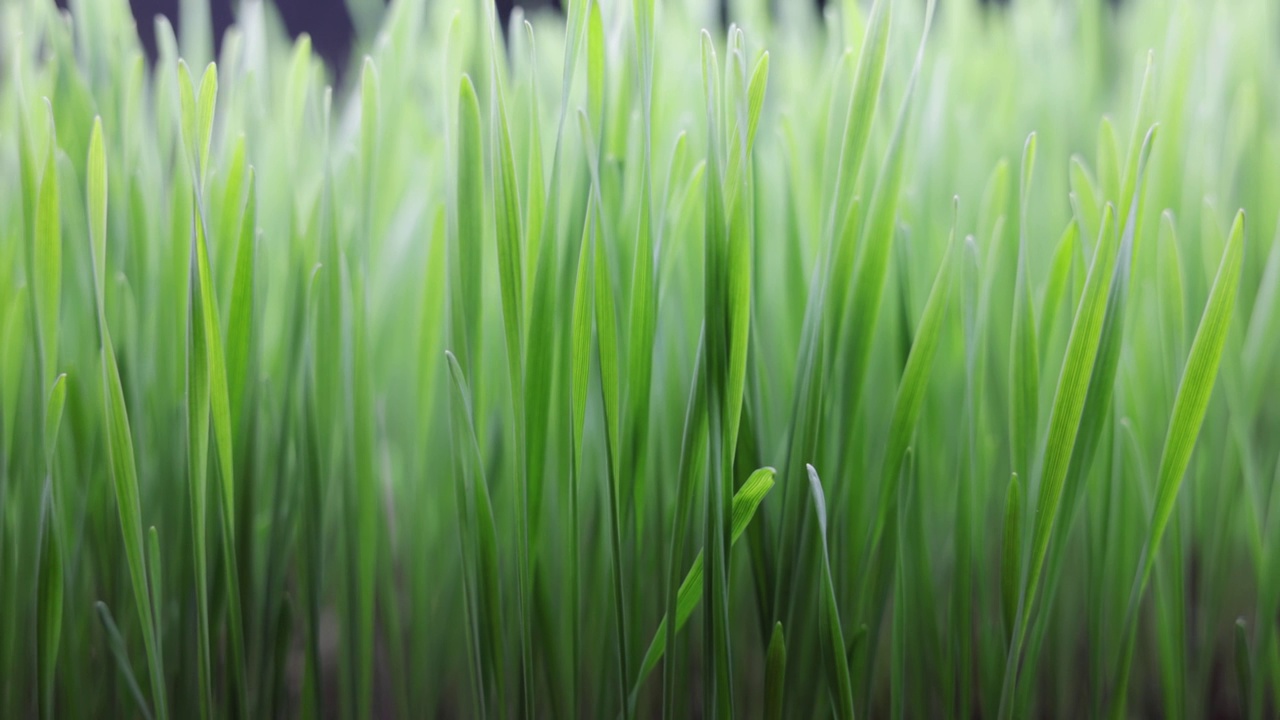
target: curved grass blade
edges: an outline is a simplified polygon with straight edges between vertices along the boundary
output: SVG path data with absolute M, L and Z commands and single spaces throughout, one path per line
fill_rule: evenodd
M 899 480 L 920 413 L 933 365 L 943 324 L 950 301 L 952 278 L 955 263 L 952 258 L 956 235 L 953 222 L 953 229 L 917 328 L 895 398 L 881 475 L 880 494 L 875 522 L 868 545 L 868 562 L 878 549 L 891 513 L 898 497 Z
M 1136 640 L 1137 611 L 1153 568 L 1161 540 L 1171 515 L 1206 413 L 1231 323 L 1243 260 L 1245 214 L 1241 211 L 1236 216 L 1200 324 L 1193 341 L 1177 394 L 1160 461 L 1155 500 L 1148 532 L 1131 591 L 1121 636 L 1122 648 L 1111 696 L 1111 717 L 1121 717 L 1124 712 L 1129 669 Z
M 1092 407 L 1088 402 L 1100 348 L 1104 339 L 1111 298 L 1117 289 L 1113 281 L 1119 264 L 1127 271 L 1129 254 L 1132 250 L 1137 211 L 1130 212 L 1118 250 L 1116 233 L 1110 231 L 1112 210 L 1104 208 L 1103 226 L 1073 323 L 1057 385 L 1040 470 L 1040 485 L 1033 518 L 1030 550 L 1024 558 L 1018 606 L 1002 684 L 999 717 L 1005 720 L 1012 714 L 1025 633 L 1031 616 L 1058 516 L 1082 424 L 1100 416 L 1102 411 L 1084 413 Z M 1136 184 L 1131 206 L 1137 207 L 1154 131 L 1149 132 L 1136 161 Z M 1109 353 L 1103 357 L 1104 376 L 1111 361 Z M 1110 383 L 1105 383 L 1106 389 L 1098 391 L 1109 393 Z M 1066 529 L 1059 529 L 1057 535 L 1064 535 Z M 1090 428 L 1086 425 L 1086 443 Z
M 100 347 L 100 364 L 108 469 L 113 485 L 134 599 L 140 622 L 150 675 L 152 700 L 157 719 L 167 720 L 168 708 L 161 646 L 158 640 L 158 604 L 152 602 L 147 590 L 148 585 L 144 561 L 141 512 L 134 451 L 122 384 L 107 324 L 104 303 L 96 302 Z M 100 122 L 95 121 L 96 149 L 92 136 L 87 185 L 89 214 L 90 248 L 97 292 L 94 299 L 101 299 L 104 282 L 106 245 L 107 169 L 101 141 Z
M 766 467 L 757 470 L 742 484 L 734 498 L 731 523 L 732 542 L 736 542 L 746 530 L 764 498 L 773 486 L 776 472 L 773 468 Z M 704 585 L 704 552 L 699 552 L 679 588 L 677 595 L 675 634 L 681 630 L 702 598 Z M 667 631 L 669 615 L 664 615 L 645 655 L 633 694 L 638 690 L 640 685 L 663 657 L 668 643 Z
M 108 645 L 119 669 L 124 678 L 130 694 L 137 705 L 138 711 L 145 720 L 152 720 L 152 715 L 138 684 L 129 660 L 123 639 L 106 604 L 98 600 L 94 605 L 96 613 L 107 635 Z
M 507 701 L 503 646 L 504 630 L 496 529 L 479 447 L 475 435 L 470 391 L 458 361 L 452 352 L 446 351 L 451 379 L 451 391 L 455 453 L 459 464 L 458 482 L 465 502 L 459 504 L 466 514 L 459 530 L 468 536 L 462 539 L 464 564 L 474 563 L 474 579 L 465 577 L 464 590 L 469 593 L 467 602 L 476 604 L 470 618 L 475 625 L 473 642 L 477 652 L 477 669 L 493 687 L 498 717 L 505 717 L 505 708 Z M 484 712 L 485 687 L 479 689 L 482 716 Z
M 827 544 L 827 522 L 825 500 L 820 479 L 812 465 L 806 465 L 817 522 L 817 529 L 821 538 L 819 605 L 818 613 L 820 638 L 824 656 L 824 666 L 827 671 L 828 689 L 833 710 L 840 720 L 854 720 L 854 706 L 852 686 L 834 586 Z

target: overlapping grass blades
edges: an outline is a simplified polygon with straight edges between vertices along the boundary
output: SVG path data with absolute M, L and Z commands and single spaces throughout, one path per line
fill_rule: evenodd
M 1237 0 L 1226 8 L 1177 0 L 981 3 L 838 2 L 819 14 L 810 3 L 574 0 L 502 15 L 490 1 L 353 0 L 350 57 L 323 59 L 307 36 L 290 37 L 270 0 L 239 2 L 230 31 L 217 37 L 206 1 L 184 1 L 180 18 L 154 20 L 156 52 L 148 57 L 127 2 L 26 0 L 1 7 L 0 168 L 0 382 L 0 717 L 854 717 L 1274 716 L 1277 706 L 1280 507 L 1274 355 L 1280 288 L 1274 72 L 1274 8 L 1262 0 Z

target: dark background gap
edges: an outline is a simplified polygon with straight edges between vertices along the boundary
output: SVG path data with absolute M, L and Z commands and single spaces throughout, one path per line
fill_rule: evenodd
M 314 51 L 321 55 L 339 73 L 348 62 L 354 28 L 344 0 L 271 0 L 278 9 L 288 31 L 294 37 L 304 32 L 311 36 Z M 154 18 L 158 15 L 164 15 L 172 22 L 176 32 L 179 26 L 179 0 L 129 0 L 137 20 L 140 39 L 149 57 L 154 59 L 156 51 L 155 43 Z M 241 0 L 211 0 L 210 7 L 215 36 L 215 52 L 220 46 L 222 35 L 234 20 L 232 8 Z M 513 6 L 520 6 L 528 9 L 560 6 L 560 0 L 495 0 L 504 26 Z M 721 0 L 721 16 L 725 19 L 727 3 Z M 66 7 L 68 0 L 56 0 L 59 7 Z M 815 4 L 822 5 L 831 0 L 812 0 Z M 981 0 L 1003 4 L 1009 0 Z M 778 0 L 785 3 L 797 0 Z

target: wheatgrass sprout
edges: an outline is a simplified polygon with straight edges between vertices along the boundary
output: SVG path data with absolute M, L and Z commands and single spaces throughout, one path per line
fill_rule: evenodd
M 1275 717 L 1280 715 L 1280 370 L 1280 87 L 1279 12 L 1271 0 L 914 1 L 564 0 L 513 10 L 494 0 L 345 0 L 354 28 L 348 57 L 324 58 L 306 34 L 290 36 L 272 0 L 239 1 L 226 29 L 208 0 L 183 0 L 178 18 L 135 18 L 125 0 L 9 0 L 0 14 L 0 718 L 878 718 Z

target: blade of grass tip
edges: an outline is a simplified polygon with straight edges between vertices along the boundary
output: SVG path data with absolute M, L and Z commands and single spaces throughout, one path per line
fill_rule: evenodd
M 133 589 L 150 669 L 152 702 L 158 720 L 168 718 L 167 690 L 164 681 L 164 665 L 158 630 L 160 607 L 148 598 L 146 574 L 143 563 L 143 542 L 140 505 L 135 458 L 121 381 L 109 335 L 103 332 L 102 359 L 109 465 L 116 494 L 117 505 Z
M 678 617 L 679 597 L 678 587 L 680 561 L 696 496 L 696 485 L 698 477 L 705 467 L 707 447 L 706 383 L 701 371 L 705 341 L 705 330 L 700 332 L 685 415 L 677 474 L 677 486 L 671 538 L 668 554 L 668 571 L 664 618 Z M 668 655 L 663 674 L 663 718 L 675 718 L 677 660 L 675 656 L 675 642 L 678 626 L 664 621 L 663 647 L 672 649 L 672 654 Z M 658 642 L 656 634 L 642 664 L 641 675 L 632 692 L 633 696 L 637 694 L 650 663 L 656 664 L 653 647 Z
M 1038 589 L 1039 579 L 1061 496 L 1069 459 L 1074 446 L 1089 380 L 1092 375 L 1102 328 L 1110 276 L 1114 270 L 1116 235 L 1112 230 L 1112 208 L 1109 203 L 1104 210 L 1103 229 L 1069 337 L 1052 409 L 1045 456 L 1041 468 L 1041 483 L 1033 519 L 1031 552 L 1024 558 L 1020 576 L 1020 592 L 1012 637 L 1009 646 L 1003 683 L 1000 718 L 1009 717 L 1017 681 L 1016 675 L 1029 613 Z
M 46 107 L 48 134 L 48 149 L 40 181 L 36 204 L 32 256 L 33 272 L 32 283 L 37 335 L 37 344 L 40 360 L 40 396 L 47 396 L 55 379 L 58 354 L 61 297 L 62 255 L 61 221 L 56 161 L 56 140 L 54 119 L 52 107 L 46 98 Z
M 291 643 L 293 623 L 293 614 L 291 597 L 287 594 L 282 597 L 275 625 L 276 633 L 274 640 L 274 656 L 276 660 L 273 677 L 270 687 L 271 716 L 278 717 L 286 711 L 289 689 L 286 663 L 284 659 L 288 657 Z
M 1235 667 L 1239 696 L 1243 706 L 1252 695 L 1253 672 L 1247 636 L 1247 627 L 1244 617 L 1239 617 L 1234 624 L 1234 651 Z
M 524 20 L 524 31 L 528 44 L 529 85 L 528 104 L 524 109 L 528 116 L 526 143 L 528 148 L 525 217 L 525 292 L 523 300 L 524 323 L 529 329 L 525 339 L 526 376 L 534 378 L 552 377 L 557 333 L 553 320 L 557 315 L 557 292 L 556 261 L 560 259 L 555 224 L 545 225 L 546 205 L 536 47 L 532 25 Z M 531 500 L 531 541 L 535 554 L 541 543 L 541 513 L 551 405 L 551 382 L 531 382 L 526 384 L 527 397 L 525 401 L 529 476 L 529 496 Z M 545 233 L 552 243 L 544 254 L 542 247 Z
M 108 469 L 113 486 L 135 604 L 141 624 L 151 683 L 151 692 L 156 718 L 166 720 L 168 716 L 163 662 L 156 617 L 160 607 L 149 599 L 144 561 L 140 502 L 133 445 L 121 380 L 105 318 L 105 308 L 101 300 L 104 283 L 106 244 L 107 171 L 101 138 L 100 122 L 96 122 L 91 144 L 87 186 L 89 211 L 90 250 L 93 256 L 100 349 L 100 361 Z
M 493 686 L 498 718 L 505 717 L 507 701 L 503 646 L 504 631 L 503 626 L 500 570 L 497 552 L 497 535 L 480 453 L 475 434 L 470 392 L 460 366 L 451 352 L 446 352 L 452 381 L 455 444 L 460 446 L 461 464 L 471 534 L 470 541 L 476 564 L 477 631 L 479 650 L 479 665 Z
M 257 355 L 255 351 L 259 341 L 255 328 L 258 235 L 257 222 L 256 172 L 250 164 L 243 210 L 240 214 L 238 235 L 233 262 L 232 288 L 226 333 L 226 362 L 230 420 L 238 444 L 243 448 L 237 457 L 235 492 L 238 503 L 235 532 L 237 558 L 244 559 L 238 564 L 241 574 L 237 583 L 244 592 L 252 593 L 254 586 L 252 577 L 256 535 L 252 526 L 256 516 L 256 492 L 252 484 L 254 445 L 259 429 L 260 415 L 246 410 L 255 406 Z M 270 593 L 258 595 L 262 600 L 261 613 L 247 632 L 250 639 L 255 638 L 253 654 L 258 656 L 268 647 L 269 637 L 263 637 L 264 628 L 270 621 Z M 255 700 L 260 703 L 264 697 L 269 699 L 270 686 L 259 685 Z M 275 495 L 279 499 L 280 487 L 278 482 Z M 287 422 L 282 424 L 281 432 L 286 432 Z M 278 548 L 280 544 L 273 542 L 268 547 Z M 253 603 L 247 596 L 244 602 Z
M 637 469 L 632 478 L 642 476 L 646 466 L 644 453 L 647 442 L 655 333 L 657 321 L 657 296 L 652 208 L 651 121 L 649 114 L 649 81 L 643 79 L 642 94 L 644 98 L 642 131 L 644 150 L 641 172 L 640 203 L 635 236 L 628 312 L 625 405 L 625 447 L 621 448 L 624 466 Z M 637 23 L 641 23 L 642 7 L 648 5 L 648 12 L 652 14 L 652 0 L 638 0 L 634 5 L 636 9 Z M 629 484 L 635 501 L 640 501 L 639 485 L 632 480 Z M 650 61 L 642 54 L 641 65 L 647 75 Z M 647 39 L 641 42 L 642 53 L 648 53 Z
M 373 711 L 375 624 L 375 586 L 378 561 L 378 490 L 374 456 L 374 423 L 366 307 L 367 303 L 363 273 L 357 273 L 352 292 L 353 335 L 355 344 L 351 381 L 353 387 L 354 453 L 354 507 L 347 508 L 355 524 L 352 540 L 356 543 L 351 556 L 356 566 L 351 576 L 357 583 L 355 606 L 358 644 L 354 651 L 357 674 L 357 710 L 361 716 L 367 716 Z
M 823 233 L 829 244 L 838 230 L 837 223 L 842 221 L 848 210 L 847 204 L 854 195 L 850 191 L 859 175 L 879 98 L 886 60 L 893 5 L 892 0 L 874 0 L 860 50 L 844 125 L 844 134 L 841 142 L 838 169 L 834 185 L 833 204 L 828 212 Z
M 318 263 L 312 267 L 306 284 L 298 283 L 298 300 L 295 306 L 296 322 L 304 325 L 304 347 L 298 350 L 296 362 L 299 376 L 295 414 L 300 420 L 297 440 L 299 447 L 298 460 L 304 481 L 301 488 L 299 529 L 300 544 L 299 583 L 306 600 L 304 624 L 306 631 L 306 649 L 301 707 L 302 717 L 315 718 L 323 707 L 320 659 L 320 613 L 323 552 L 321 539 L 323 478 L 321 424 L 318 416 L 320 363 L 315 350 L 319 337 L 318 328 L 322 311 L 322 279 L 318 278 L 324 267 Z
M 1079 240 L 1078 223 L 1073 220 L 1067 226 L 1060 237 L 1051 260 L 1050 273 L 1041 298 L 1041 312 L 1038 324 L 1041 357 L 1048 357 L 1061 325 L 1062 308 L 1071 302 L 1069 284 L 1073 261 L 1077 257 Z
M 1080 231 L 1085 239 L 1097 238 L 1100 227 L 1102 206 L 1105 202 L 1097 183 L 1081 156 L 1073 156 L 1070 161 L 1069 180 L 1072 197 L 1076 200 L 1073 204 Z
M 975 583 L 973 526 L 975 485 L 979 476 L 977 437 L 978 370 L 981 354 L 980 345 L 986 324 L 979 321 L 980 290 L 983 280 L 981 255 L 973 235 L 965 237 L 961 263 L 961 311 L 964 336 L 965 370 L 964 421 L 967 427 L 961 449 L 960 478 L 956 485 L 954 537 L 956 586 L 953 590 L 949 624 L 953 635 L 950 654 L 952 671 L 944 697 L 961 719 L 967 718 L 971 708 L 977 670 L 972 664 L 974 637 L 962 620 L 972 616 Z
M 1117 202 L 1121 200 L 1121 179 L 1119 143 L 1114 125 L 1109 117 L 1105 116 L 1099 122 L 1098 135 L 1097 168 L 1102 195 L 1107 201 Z
M 196 589 L 199 692 L 201 719 L 206 720 L 214 715 L 211 681 L 211 664 L 207 532 L 207 457 L 209 429 L 209 394 L 205 330 L 196 256 L 195 234 L 197 230 L 192 226 L 192 255 L 188 273 L 189 282 L 186 342 L 187 468 Z
M 619 487 L 620 474 L 619 387 L 617 334 L 614 292 L 608 269 L 607 244 L 601 241 L 600 230 L 601 222 L 597 211 L 593 220 L 595 322 L 597 335 L 596 346 L 606 431 L 606 454 L 608 469 L 607 494 L 609 530 L 613 581 L 614 610 L 617 651 L 619 692 L 624 698 L 624 713 L 627 682 L 629 676 L 628 661 L 624 566 L 622 560 Z M 595 193 L 597 204 L 600 200 L 598 189 Z
M 885 527 L 899 495 L 898 486 L 904 464 L 920 413 L 950 300 L 954 263 L 952 259 L 956 239 L 955 222 L 959 206 L 957 201 L 953 206 L 953 224 L 949 240 L 922 314 L 895 397 L 882 469 L 877 512 L 867 547 L 867 563 L 873 557 L 881 542 Z
M 1121 240 L 1113 228 L 1114 209 L 1109 203 L 1104 209 L 1102 227 L 1069 336 L 1055 393 L 1040 471 L 1040 485 L 1032 528 L 1030 552 L 1024 557 L 1018 606 L 1002 684 L 999 717 L 1004 720 L 1012 714 L 1024 638 L 1035 602 L 1051 540 L 1064 543 L 1065 529 L 1054 532 L 1068 478 L 1083 477 L 1083 473 L 1072 474 L 1072 463 L 1081 461 L 1076 452 L 1095 442 L 1110 402 L 1103 402 L 1112 385 L 1104 376 L 1114 374 L 1112 342 L 1118 343 L 1117 337 L 1107 332 L 1109 324 L 1119 323 L 1117 307 L 1111 300 L 1123 296 L 1127 283 L 1137 212 L 1130 212 Z M 1136 184 L 1130 207 L 1137 207 L 1155 130 L 1150 129 L 1136 162 Z M 1068 490 L 1068 505 L 1074 504 L 1078 485 L 1074 480 Z M 1077 440 L 1084 427 L 1083 445 Z M 1096 371 L 1100 384 L 1094 392 Z M 1090 402 L 1090 395 L 1094 395 L 1097 403 Z M 1101 353 L 1102 365 L 1096 365 Z
M 221 328 L 207 245 L 208 230 L 205 217 L 204 190 L 211 142 L 218 85 L 216 66 L 210 62 L 202 76 L 192 117 L 190 77 L 180 72 L 182 125 L 195 152 L 193 168 L 197 168 L 194 196 L 195 215 L 192 250 L 191 322 L 202 325 L 192 347 L 207 356 L 194 370 L 203 373 L 204 388 L 200 389 L 196 411 L 205 414 L 195 429 L 203 432 L 196 459 L 203 458 L 207 452 L 208 432 L 212 425 L 219 483 L 218 497 L 226 597 L 229 672 L 232 696 L 239 708 L 248 708 L 239 576 L 235 548 L 235 471 L 230 397 Z M 198 484 L 206 484 L 201 476 Z
M 587 114 L 590 120 L 589 126 L 592 130 L 592 135 L 598 137 L 602 135 L 604 129 L 605 97 L 605 51 L 603 22 L 600 8 L 601 2 L 590 1 L 588 9 L 587 34 Z
M 363 175 L 363 216 L 362 220 L 366 243 L 360 246 L 365 247 L 375 242 L 373 223 L 375 215 L 374 201 L 377 195 L 379 137 L 381 132 L 379 76 L 373 58 L 366 56 L 362 65 L 361 82 L 361 164 Z
M 458 148 L 456 194 L 457 252 L 459 275 L 457 281 L 459 302 L 454 303 L 461 325 L 455 320 L 451 342 L 460 364 L 474 370 L 479 367 L 478 355 L 481 341 L 481 327 L 484 221 L 483 209 L 485 205 L 484 170 L 480 113 L 476 91 L 469 76 L 464 75 L 460 81 L 458 107 Z
M 766 658 L 764 698 L 764 720 L 782 720 L 784 703 L 785 680 L 787 657 L 783 628 L 781 622 L 776 622 L 768 646 Z
M 867 536 L 861 567 L 865 577 L 871 578 L 894 572 L 897 566 L 897 525 L 892 521 L 900 493 L 899 484 L 923 403 L 950 298 L 954 265 L 955 227 L 958 211 L 958 199 L 953 199 L 953 226 L 942 260 L 927 300 L 896 392 L 881 469 L 876 512 Z M 872 660 L 877 651 L 883 617 L 890 588 L 888 584 L 878 588 L 873 580 L 865 584 L 858 605 L 859 617 L 865 617 L 869 628 L 865 657 L 864 695 L 869 705 L 870 687 L 874 673 Z M 895 577 L 887 574 L 886 581 Z
M 850 318 L 845 326 L 855 333 L 851 346 L 841 341 L 841 347 L 852 347 L 848 375 L 852 395 L 849 406 L 854 412 L 859 407 L 862 389 L 869 365 L 872 342 L 879 317 L 892 242 L 904 170 L 905 138 L 914 96 L 937 0 L 929 0 L 925 12 L 925 20 L 910 76 L 898 111 L 890 140 L 875 185 L 862 229 L 861 242 L 854 271 L 854 286 L 844 301 L 847 309 L 843 316 Z M 846 461 L 856 443 L 846 443 L 844 453 Z
M 1147 53 L 1143 74 L 1135 106 L 1135 111 L 1121 181 L 1119 198 L 1121 201 L 1134 196 L 1139 180 L 1138 158 L 1145 143 L 1141 142 L 1151 113 L 1150 105 L 1152 97 L 1149 91 L 1153 73 L 1154 51 L 1149 49 Z M 1140 209 L 1140 205 L 1122 206 L 1118 219 L 1121 226 L 1126 224 L 1131 213 L 1135 214 L 1135 243 L 1141 239 L 1141 218 L 1136 216 Z
M 86 174 L 86 181 L 88 224 L 95 296 L 95 308 L 100 311 L 104 310 L 105 302 L 105 276 L 108 180 L 101 117 L 95 116 L 91 135 Z
M 1014 621 L 1017 607 L 1022 532 L 1021 518 L 1022 510 L 1022 494 L 1018 476 L 1016 472 L 1011 475 L 1006 494 L 1002 542 L 1001 569 L 1001 593 L 1003 617 L 1007 643 L 1011 638 L 1014 628 Z
M 724 467 L 727 450 L 725 423 L 727 416 L 726 379 L 729 374 L 729 345 L 732 341 L 728 302 L 727 223 L 720 166 L 721 158 L 722 107 L 719 64 L 710 35 L 703 30 L 701 53 L 708 131 L 706 206 L 704 217 L 704 308 L 707 337 L 702 370 L 706 377 L 709 421 L 709 469 L 705 485 L 703 544 L 708 553 L 709 581 L 704 584 L 704 598 L 708 621 L 704 624 L 703 645 L 707 672 L 713 684 L 710 692 L 704 693 L 704 716 L 732 715 L 732 686 L 728 624 L 727 569 L 724 515 L 727 509 L 726 493 L 731 491 L 731 468 Z
M 61 425 L 66 398 L 67 383 L 66 374 L 62 373 L 55 378 L 44 405 L 45 413 L 43 433 L 44 445 L 44 456 L 47 473 L 51 474 L 59 429 Z
M 195 127 L 198 134 L 194 137 L 198 176 L 197 190 L 203 197 L 207 178 L 218 84 L 216 68 L 216 63 L 210 62 L 202 75 L 197 96 Z
M 468 401 L 455 380 L 448 384 L 450 388 L 450 432 L 453 451 L 451 455 L 454 483 L 455 512 L 458 519 L 456 526 L 467 635 L 467 652 L 471 674 L 473 712 L 477 717 L 486 718 L 486 678 L 484 664 L 486 648 L 480 631 L 481 613 L 479 605 L 475 557 L 478 551 L 474 546 L 474 531 L 472 525 L 474 513 L 469 485 L 468 462 L 469 454 L 460 436 L 464 434 L 465 415 L 462 408 Z M 451 351 L 445 351 L 451 379 L 456 374 L 451 370 L 456 358 Z
M 1030 264 L 1027 231 L 1028 206 L 1036 154 L 1036 133 L 1031 133 L 1025 142 L 1021 169 L 1019 199 L 1018 257 L 1013 304 L 1013 323 L 1010 341 L 1010 424 L 1009 431 L 1013 470 L 1029 478 L 1037 435 L 1039 383 L 1039 362 L 1035 315 L 1031 294 Z
M 702 599 L 705 575 L 704 568 L 705 550 L 699 552 L 676 593 L 675 610 L 676 623 L 672 627 L 668 622 L 671 613 L 664 615 L 645 655 L 635 687 L 632 691 L 633 699 L 640 686 L 664 655 L 666 648 L 673 645 L 674 637 L 683 627 Z M 754 471 L 742 485 L 734 497 L 730 522 L 731 539 L 734 545 L 748 527 L 764 498 L 774 485 L 776 470 L 766 467 Z M 705 459 L 705 449 L 691 451 L 693 460 Z M 696 440 L 698 435 L 702 436 L 705 444 L 705 429 L 694 430 Z
M 109 609 L 105 603 L 97 601 L 94 606 L 100 622 L 107 636 L 108 646 L 119 670 L 124 678 L 127 687 L 131 696 L 137 705 L 137 710 L 145 720 L 152 720 L 152 714 L 140 689 L 130 662 L 124 641 L 118 629 Z
M 1137 211 L 1131 212 L 1125 224 L 1109 289 L 1106 309 L 1093 372 L 1090 379 L 1078 430 L 1063 488 L 1059 512 L 1064 528 L 1070 528 L 1084 491 L 1085 479 L 1094 460 L 1095 453 L 1112 412 L 1112 397 L 1121 354 L 1129 287 L 1133 270 L 1132 261 L 1139 217 Z M 1045 581 L 1046 610 L 1053 604 L 1070 533 L 1065 531 L 1054 534 L 1050 542 Z M 1039 649 L 1044 640 L 1048 625 L 1041 623 L 1035 628 L 1024 664 L 1031 669 L 1038 661 Z M 1149 128 L 1133 174 L 1141 181 L 1145 170 L 1145 163 L 1156 136 L 1156 126 Z M 1113 233 L 1112 216 L 1104 208 L 1101 232 Z M 1137 183 L 1130 199 L 1130 205 L 1136 208 L 1140 201 L 1141 184 Z
M 146 558 L 148 569 L 148 576 L 150 580 L 151 604 L 156 617 L 156 636 L 158 645 L 163 646 L 163 616 L 164 612 L 162 563 L 157 530 L 155 526 L 149 526 L 147 536 L 147 551 Z
M 730 491 L 734 472 L 734 454 L 737 448 L 745 392 L 748 355 L 751 339 L 750 334 L 753 246 L 751 180 L 749 173 L 754 133 L 757 128 L 767 82 L 768 58 L 766 53 L 754 69 L 745 97 L 738 101 L 738 124 L 734 126 L 730 143 L 730 171 L 726 178 L 730 195 L 729 214 L 727 299 L 729 336 L 730 340 L 725 415 L 724 467 L 729 476 L 726 489 Z M 733 75 L 743 81 L 745 72 L 741 52 L 735 52 L 733 58 L 736 65 Z M 745 42 L 740 29 L 737 34 L 739 45 Z
M 581 521 L 581 503 L 582 447 L 590 378 L 594 303 L 593 271 L 594 249 L 591 230 L 593 213 L 588 209 L 579 248 L 572 306 L 570 389 L 571 419 L 570 527 L 571 539 L 570 546 L 571 556 L 569 565 L 570 589 L 569 623 L 571 627 L 571 706 L 575 716 L 581 716 L 580 700 L 582 653 L 581 580 L 582 550 Z
M 1136 640 L 1137 611 L 1153 568 L 1162 537 L 1171 515 L 1206 413 L 1231 322 L 1242 266 L 1245 216 L 1242 210 L 1236 215 L 1226 247 L 1187 360 L 1174 404 L 1159 468 L 1155 503 L 1146 539 L 1128 603 L 1121 638 L 1122 648 L 1111 698 L 1111 717 L 1121 717 L 1124 712 L 1129 669 Z
M 255 171 L 251 165 L 248 170 L 247 195 L 236 249 L 231 301 L 227 332 L 226 361 L 231 418 L 238 425 L 243 426 L 248 420 L 244 409 L 251 406 L 247 393 L 252 391 L 255 383 L 249 382 L 254 327 L 257 239 L 257 209 Z
M 42 718 L 58 717 L 54 705 L 57 667 L 62 631 L 62 618 L 64 594 L 64 576 L 62 543 L 58 512 L 54 503 L 52 474 L 46 474 L 41 501 L 37 570 L 38 576 L 36 604 L 38 648 L 39 704 Z M 65 392 L 65 384 L 60 377 L 54 388 L 55 392 L 60 388 Z
M 242 132 L 235 140 L 230 150 L 230 159 L 227 163 L 226 176 L 218 197 L 218 212 L 216 218 L 212 219 L 214 238 L 236 238 L 241 224 L 244 209 L 246 137 Z M 225 294 L 234 278 L 231 277 L 236 259 L 233 253 L 218 253 L 214 260 L 214 277 L 217 285 Z
M 823 491 L 817 472 L 812 465 L 806 465 L 817 523 L 817 529 L 821 538 L 820 549 L 821 585 L 819 589 L 819 607 L 818 612 L 820 641 L 824 649 L 824 665 L 827 671 L 828 690 L 833 711 L 840 720 L 854 720 L 853 694 L 841 625 L 830 565 L 827 541 L 826 511 Z

